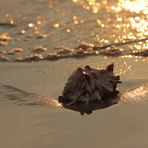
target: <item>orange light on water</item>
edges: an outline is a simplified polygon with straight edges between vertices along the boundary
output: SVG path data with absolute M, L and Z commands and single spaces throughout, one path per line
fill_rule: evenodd
M 148 84 L 144 84 L 143 86 L 140 86 L 136 88 L 130 90 L 122 94 L 120 99 L 125 102 L 135 102 L 140 103 L 144 101 L 145 101 L 146 97 L 145 96 L 147 95 L 148 93 Z M 143 98 L 145 97 L 145 99 Z
M 131 27 L 136 30 L 139 34 L 139 36 L 143 37 L 141 36 L 145 35 L 148 35 L 148 23 L 146 19 L 142 19 L 139 17 L 132 18 L 134 17 L 130 18 Z
M 119 0 L 118 7 L 121 8 L 122 8 L 129 11 L 138 13 L 142 12 L 144 14 L 148 14 L 148 1 L 146 0 L 133 0 L 135 1 L 129 0 Z
M 55 28 L 59 28 L 60 26 L 60 24 L 56 23 L 57 24 L 53 24 L 54 29 Z
M 47 100 L 47 104 L 55 108 L 63 108 L 63 105 L 62 104 L 57 101 L 59 100 L 51 99 L 46 98 Z
M 29 23 L 28 26 L 30 28 L 34 27 L 34 24 L 33 23 Z
M 78 3 L 82 5 L 84 9 L 89 10 L 96 14 L 96 12 L 97 14 L 99 10 L 101 5 L 99 1 L 97 0 L 71 0 L 75 3 Z M 106 0 L 105 3 L 106 5 Z

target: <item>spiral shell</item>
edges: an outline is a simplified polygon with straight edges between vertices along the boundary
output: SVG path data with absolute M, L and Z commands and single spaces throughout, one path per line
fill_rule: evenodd
M 90 66 L 86 66 L 83 68 L 80 67 L 70 75 L 70 76 L 67 83 L 66 83 L 63 91 L 63 95 L 59 97 L 59 102 L 65 104 L 70 105 L 79 104 L 77 103 L 88 104 L 94 102 L 101 104 L 105 103 L 108 99 L 109 98 L 113 96 L 118 96 L 116 95 L 120 92 L 117 89 L 117 84 L 120 83 L 121 83 L 120 78 L 120 76 L 115 76 L 113 72 L 114 66 L 114 64 L 110 64 L 112 65 L 108 65 L 105 69 L 98 70 L 100 69 L 91 68 Z

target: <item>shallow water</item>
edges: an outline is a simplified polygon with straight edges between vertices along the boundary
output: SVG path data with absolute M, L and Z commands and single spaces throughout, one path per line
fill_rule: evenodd
M 0 147 L 28 148 L 53 147 L 51 148 L 66 147 L 96 147 L 107 148 L 105 147 L 125 148 L 138 147 L 147 148 L 148 144 L 147 134 L 148 135 L 147 125 L 148 121 L 147 115 L 148 109 L 148 95 L 144 95 L 138 102 L 129 100 L 121 102 L 106 109 L 94 111 L 91 115 L 82 116 L 77 112 L 66 109 L 57 109 L 47 105 L 45 101 L 40 99 L 40 95 L 58 99 L 61 94 L 68 77 L 77 67 L 87 65 L 97 68 L 102 68 L 111 63 L 115 63 L 115 73 L 121 75 L 122 84 L 118 87 L 121 92 L 131 89 L 148 82 L 148 61 L 147 57 L 148 37 L 148 4 L 147 0 L 137 0 L 133 1 L 125 0 L 118 0 L 114 1 L 104 0 L 34 0 L 26 0 L 0 0 L 0 60 L 5 62 L 0 62 Z M 58 54 L 58 58 L 47 58 L 48 54 L 56 52 L 54 56 Z M 34 59 L 28 56 L 38 54 Z M 87 43 L 84 47 L 83 42 Z M 15 60 L 19 58 L 23 60 Z M 5 85 L 9 87 L 2 87 Z
M 133 1 L 123 0 L 110 1 L 104 0 L 99 1 L 95 0 L 63 0 L 65 1 L 57 0 L 35 0 L 31 1 L 25 0 L 14 0 L 13 2 L 9 0 L 3 1 L 0 2 L 1 9 L 0 20 L 0 41 L 1 61 L 23 61 L 25 57 L 32 56 L 37 52 L 38 56 L 28 60 L 34 61 L 38 60 L 49 59 L 50 58 L 44 58 L 50 53 L 57 51 L 58 50 L 54 48 L 60 46 L 62 49 L 67 47 L 76 50 L 76 47 L 82 44 L 82 42 L 92 44 L 97 47 L 106 47 L 106 45 L 113 45 L 111 49 L 119 50 L 121 54 L 125 55 L 125 54 L 129 55 L 133 52 L 140 51 L 145 51 L 145 54 L 137 54 L 143 56 L 148 56 L 147 46 L 148 48 L 148 18 L 147 5 L 148 5 L 146 0 L 137 0 Z M 35 49 L 40 45 L 41 49 L 38 53 Z M 101 48 L 97 48 L 94 52 L 98 54 Z M 21 48 L 21 51 L 14 51 L 13 48 Z M 42 50 L 43 48 L 47 48 L 47 50 Z M 83 57 L 82 54 L 78 57 Z M 117 43 L 119 46 L 116 47 Z M 94 51 L 90 51 L 91 53 Z M 69 55 L 65 56 L 68 57 Z

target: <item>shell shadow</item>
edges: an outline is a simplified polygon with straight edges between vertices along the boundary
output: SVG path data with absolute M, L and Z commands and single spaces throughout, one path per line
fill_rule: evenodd
M 98 101 L 94 101 L 90 102 L 87 104 L 86 104 L 79 102 L 76 103 L 71 105 L 68 105 L 69 102 L 67 101 L 64 102 L 62 101 L 66 99 L 62 98 L 62 96 L 59 97 L 59 102 L 61 102 L 63 107 L 67 109 L 70 109 L 71 110 L 80 112 L 81 115 L 84 115 L 86 112 L 86 114 L 90 114 L 94 111 L 96 110 L 103 109 L 110 107 L 113 105 L 117 104 L 120 100 L 119 101 L 119 97 L 120 96 L 117 95 L 104 99 L 103 103 L 99 103 Z
M 81 115 L 87 114 L 91 114 L 94 110 L 104 109 L 112 106 L 113 105 L 120 103 L 118 102 L 131 103 L 135 103 L 137 104 L 142 103 L 148 101 L 148 83 L 143 83 L 145 84 L 139 85 L 139 86 L 128 89 L 118 94 L 113 95 L 105 98 L 104 100 L 103 98 L 103 103 L 100 103 L 96 101 L 90 103 L 86 105 L 86 104 L 78 102 L 72 105 L 68 105 L 69 101 L 67 100 L 70 100 L 62 97 L 64 96 L 60 96 L 59 98 L 59 102 L 61 102 L 63 107 L 68 109 L 80 112 Z

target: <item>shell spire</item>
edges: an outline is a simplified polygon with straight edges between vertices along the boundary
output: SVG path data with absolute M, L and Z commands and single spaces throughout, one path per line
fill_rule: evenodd
M 113 63 L 109 65 L 106 67 L 106 69 L 107 71 L 112 72 L 113 72 L 114 68 L 114 64 Z

